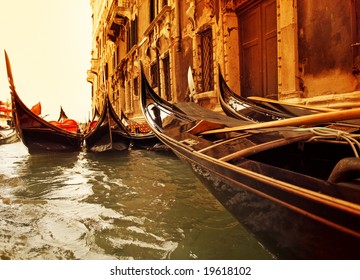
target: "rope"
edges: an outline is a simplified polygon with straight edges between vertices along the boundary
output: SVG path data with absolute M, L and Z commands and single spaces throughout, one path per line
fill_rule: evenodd
M 352 134 L 344 131 L 328 128 L 322 127 L 313 127 L 311 128 L 299 128 L 299 130 L 304 131 L 308 131 L 312 132 L 315 136 L 311 137 L 308 141 L 308 142 L 315 141 L 319 139 L 323 140 L 324 139 L 334 139 L 337 141 L 345 141 L 349 144 L 352 149 L 354 153 L 355 157 L 359 158 L 359 154 L 357 150 L 359 150 L 360 152 L 360 142 L 356 138 L 360 139 L 360 135 L 356 134 Z

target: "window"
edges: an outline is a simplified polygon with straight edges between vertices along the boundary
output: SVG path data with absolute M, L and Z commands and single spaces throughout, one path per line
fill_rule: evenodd
M 135 19 L 130 21 L 130 23 L 129 27 L 127 31 L 127 52 L 129 52 L 133 46 L 137 44 L 138 40 L 138 19 L 136 15 Z
M 154 20 L 157 14 L 157 10 L 158 6 L 157 8 L 158 1 L 156 0 L 150 0 L 150 23 Z
M 157 63 L 153 63 L 150 68 L 151 81 L 151 85 L 153 88 L 158 87 L 158 65 Z
M 120 62 L 120 56 L 121 58 L 120 51 L 120 45 L 118 45 L 116 49 L 116 66 L 118 66 Z
M 117 49 L 115 49 L 113 56 L 113 72 L 115 72 L 117 65 Z
M 168 5 L 168 0 L 150 0 L 150 23 L 154 20 L 161 10 L 164 7 Z
M 137 96 L 139 95 L 139 86 L 138 77 L 136 77 L 135 79 L 134 77 L 133 84 L 134 95 Z
M 135 18 L 135 19 L 131 21 L 131 25 L 130 29 L 131 29 L 130 39 L 131 43 L 131 47 L 135 45 L 136 43 L 137 45 L 138 39 L 138 19 L 136 15 Z
M 200 34 L 201 38 L 201 51 L 202 69 L 202 73 L 203 91 L 210 91 L 214 89 L 214 80 L 213 75 L 214 71 L 213 66 L 213 52 L 212 35 L 212 31 L 211 27 Z
M 105 80 L 107 81 L 109 77 L 109 70 L 108 72 L 109 68 L 108 70 L 109 67 L 107 62 L 105 65 L 105 70 L 104 68 L 105 72 Z
M 167 100 L 170 101 L 172 100 L 171 88 L 170 83 L 170 60 L 168 54 L 167 56 L 163 58 L 163 64 L 164 82 L 164 87 L 165 95 Z

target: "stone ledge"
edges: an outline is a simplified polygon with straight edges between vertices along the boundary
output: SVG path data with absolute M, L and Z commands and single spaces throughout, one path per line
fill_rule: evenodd
M 280 100 L 286 102 L 292 104 L 297 104 L 309 106 L 329 108 L 338 109 L 343 109 L 347 108 L 360 107 L 360 91 L 356 91 L 349 93 L 336 93 L 323 95 L 314 97 L 306 98 L 284 98 Z

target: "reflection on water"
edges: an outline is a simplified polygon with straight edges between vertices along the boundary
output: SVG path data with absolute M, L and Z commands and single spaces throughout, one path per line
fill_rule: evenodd
M 208 192 L 204 186 L 196 179 L 188 167 L 172 155 L 146 151 L 133 150 L 124 152 L 95 154 L 91 153 L 49 154 L 29 155 L 20 141 L 14 144 L 0 146 L 0 259 L 267 259 L 271 257 Z

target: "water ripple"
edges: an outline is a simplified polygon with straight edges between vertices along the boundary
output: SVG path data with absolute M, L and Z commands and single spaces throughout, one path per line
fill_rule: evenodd
M 222 259 L 267 258 L 271 257 L 224 209 L 208 192 L 204 186 L 194 177 L 189 168 L 172 155 L 135 150 L 118 153 L 91 153 L 47 154 L 29 155 L 21 143 L 0 146 L 0 259 Z

